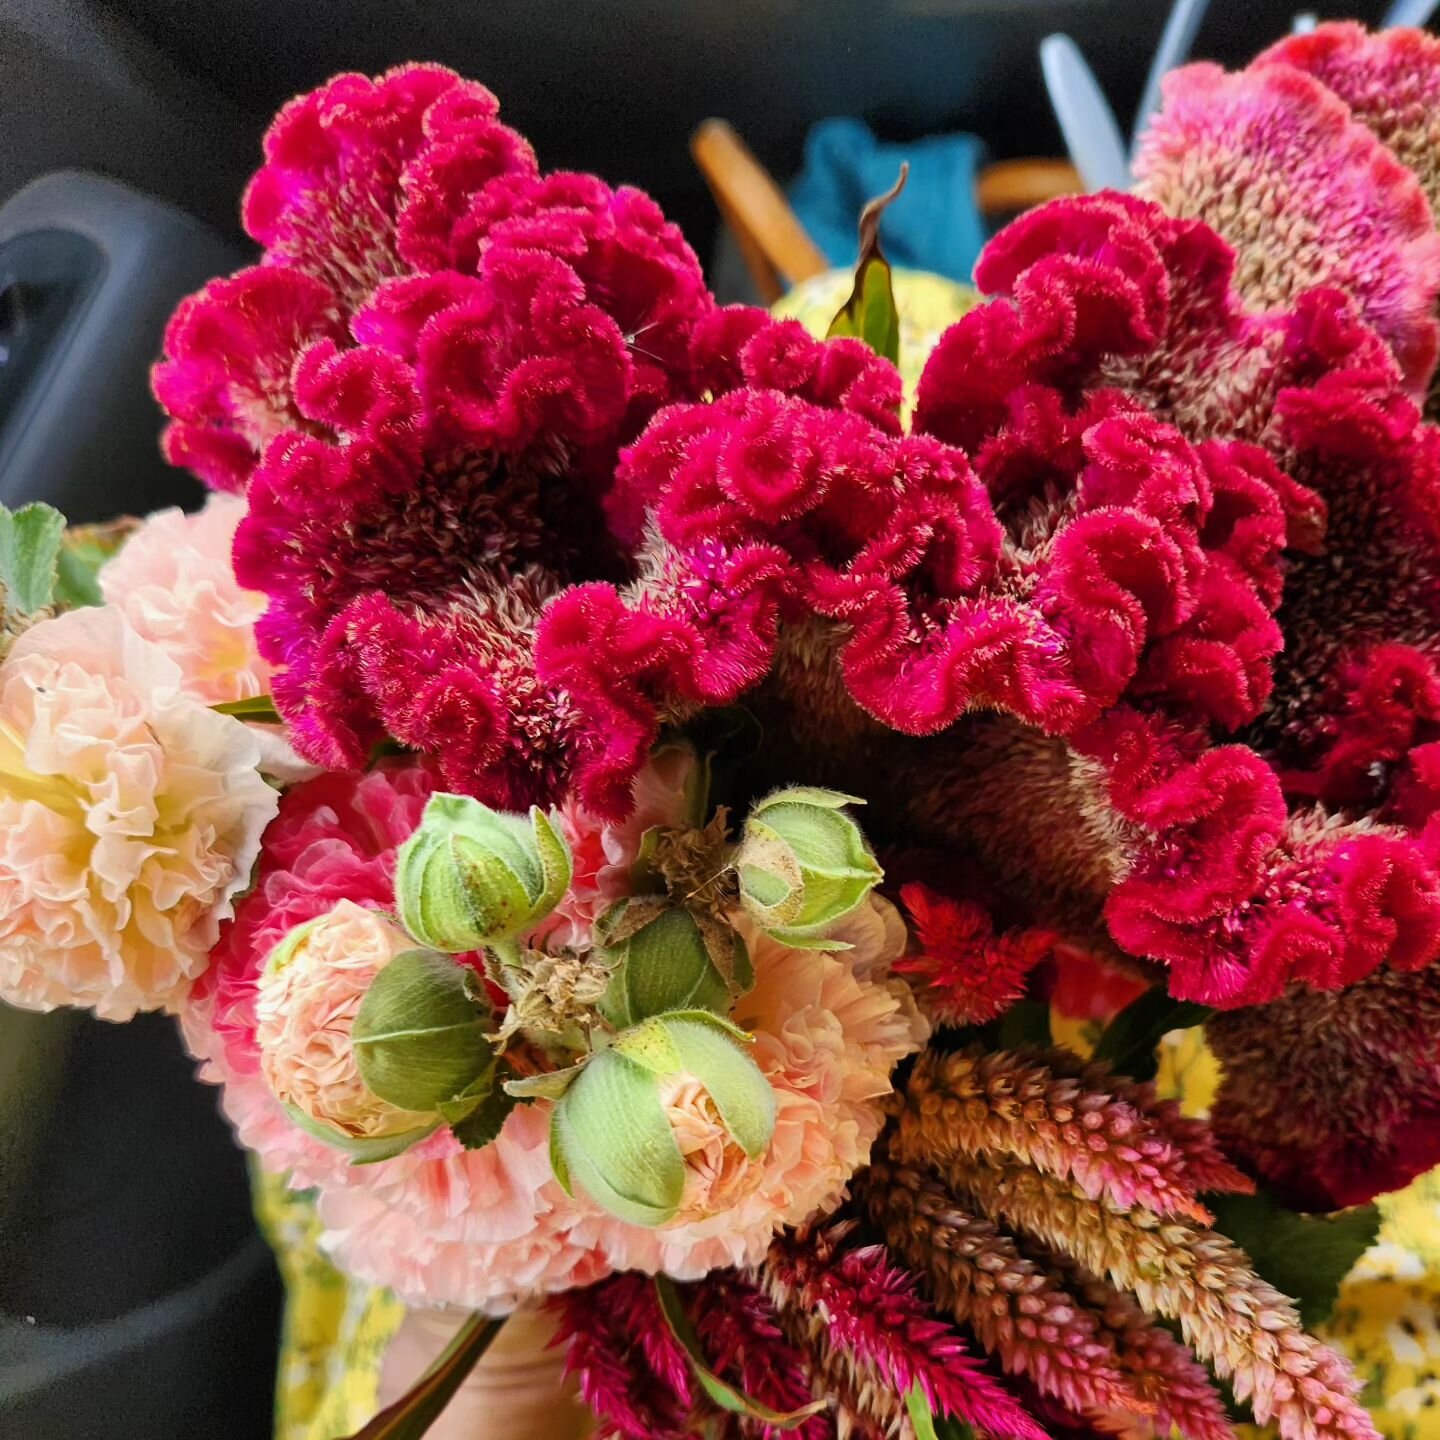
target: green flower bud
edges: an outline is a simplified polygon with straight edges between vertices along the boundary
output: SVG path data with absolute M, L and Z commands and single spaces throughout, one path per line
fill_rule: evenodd
M 760 928 L 784 943 L 801 948 L 848 948 L 824 938 L 824 932 L 860 905 L 883 875 L 858 826 L 843 807 L 864 801 L 830 790 L 795 787 L 778 791 L 755 805 L 748 816 L 734 860 L 743 907 Z
M 430 798 L 417 831 L 399 848 L 396 873 L 397 903 L 404 926 L 417 941 L 436 950 L 458 953 L 508 941 L 539 923 L 563 897 L 571 878 L 569 849 L 540 808 L 532 807 L 528 818 L 497 812 L 472 798 L 439 792 Z
M 676 1216 L 686 1187 L 687 1166 L 666 1112 L 667 1096 L 689 1078 L 701 1085 L 726 1136 L 751 1160 L 758 1160 L 768 1149 L 775 1125 L 776 1104 L 773 1089 L 744 1047 L 749 1037 L 709 1011 L 689 1011 L 653 1017 L 621 1035 L 613 1047 L 594 1056 L 570 1083 L 552 1113 L 551 1158 L 557 1178 L 570 1194 L 577 1183 L 600 1206 L 625 1221 L 646 1226 L 660 1226 Z
M 434 951 L 416 949 L 396 955 L 374 976 L 352 1025 L 351 1044 L 361 1079 L 373 1095 L 405 1111 L 439 1113 L 452 1122 L 462 1118 L 485 1100 L 493 1086 L 496 1054 L 487 1036 L 494 1026 L 494 1012 L 476 971 Z
M 615 968 L 598 1008 L 609 1024 L 622 1029 L 669 1011 L 704 1009 L 726 1014 L 735 993 L 748 988 L 754 980 L 744 943 L 727 923 L 705 927 L 687 910 L 658 900 L 642 899 L 622 902 L 605 914 L 598 929 L 605 960 Z

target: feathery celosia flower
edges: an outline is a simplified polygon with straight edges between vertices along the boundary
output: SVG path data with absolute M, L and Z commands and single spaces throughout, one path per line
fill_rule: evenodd
M 810 1355 L 812 1365 L 841 1406 L 880 1429 L 894 1434 L 904 1413 L 905 1395 L 917 1384 L 932 1407 L 992 1435 L 1043 1440 L 1044 1430 L 967 1354 L 962 1340 L 952 1327 L 935 1317 L 917 1296 L 913 1278 L 890 1260 L 883 1246 L 848 1246 L 851 1224 L 838 1223 L 804 1236 L 785 1236 L 775 1242 L 760 1273 L 761 1284 L 774 1305 L 788 1339 Z
M 526 142 L 500 123 L 493 95 L 437 66 L 406 66 L 374 81 L 344 75 L 286 107 L 266 138 L 266 163 L 247 192 L 244 222 L 266 251 L 263 265 L 211 285 L 176 312 L 155 389 L 173 418 L 166 451 L 221 488 L 248 487 L 248 512 L 236 541 L 236 573 L 270 600 L 258 634 L 265 657 L 282 668 L 274 692 L 306 755 L 330 766 L 357 765 L 384 732 L 438 755 L 447 783 L 506 805 L 559 798 L 576 755 L 566 697 L 536 679 L 529 653 L 535 617 L 562 575 L 615 574 L 623 558 L 604 542 L 595 504 L 613 472 L 615 452 L 663 402 L 692 393 L 690 333 L 714 308 L 694 256 L 646 196 L 580 175 L 540 175 Z
M 343 1135 L 365 1138 L 398 1133 L 423 1125 L 432 1117 L 401 1110 L 372 1093 L 362 1080 L 350 1035 L 363 998 L 378 971 L 398 954 L 414 948 L 414 942 L 389 919 L 350 900 L 341 900 L 334 908 L 287 936 L 260 975 L 255 997 L 256 1035 L 261 1072 L 278 1100 Z
M 981 1158 L 961 1165 L 952 1178 L 988 1215 L 1023 1230 L 1135 1296 L 1146 1310 L 1178 1321 L 1189 1344 L 1233 1385 L 1237 1398 L 1250 1404 L 1260 1424 L 1275 1420 L 1281 1440 L 1324 1440 L 1328 1437 L 1376 1437 L 1377 1431 L 1354 1397 L 1360 1386 L 1342 1358 L 1303 1331 L 1293 1305 L 1253 1273 L 1236 1247 L 1224 1237 L 1181 1219 L 1165 1219 L 1141 1206 L 1125 1207 L 1107 1199 L 1093 1200 L 1068 1182 L 1036 1169 Z
M 688 1361 L 661 1314 L 652 1280 L 638 1274 L 619 1274 L 589 1288 L 569 1291 L 551 1302 L 560 1320 L 557 1342 L 565 1346 L 567 1373 L 577 1377 L 582 1398 L 598 1417 L 600 1440 L 687 1440 L 694 1432 L 695 1397 Z
M 1225 1071 L 1213 1110 L 1213 1126 L 1228 1151 L 1250 1164 L 1291 1204 L 1306 1210 L 1327 1210 L 1365 1202 L 1382 1193 L 1402 1188 L 1440 1160 L 1440 971 L 1435 965 L 1411 974 L 1383 970 L 1337 994 L 1296 991 L 1265 1007 L 1231 1012 L 1207 1025 L 1207 1038 Z
M 600 1419 L 599 1435 L 644 1440 L 690 1437 L 726 1419 L 693 1382 L 690 1365 L 660 1312 L 651 1279 L 622 1273 L 584 1291 L 573 1291 L 550 1302 L 560 1317 L 559 1343 L 566 1345 L 566 1370 L 578 1377 L 583 1398 Z M 734 1273 L 718 1273 L 684 1290 L 685 1305 L 708 1367 L 737 1386 L 746 1396 L 779 1412 L 797 1410 L 812 1400 L 804 1355 L 782 1336 L 775 1312 L 763 1294 Z M 821 1412 L 782 1432 L 754 1421 L 745 1423 L 741 1432 L 775 1440 L 783 1433 L 805 1440 L 823 1440 L 836 1434 L 832 1418 Z
M 242 588 L 235 579 L 230 557 L 236 529 L 246 511 L 243 503 L 235 497 L 213 494 L 200 512 L 188 515 L 174 507 L 149 515 L 98 573 L 99 586 L 106 601 L 120 607 L 134 632 L 162 648 L 181 669 L 183 687 L 196 698 L 211 704 L 239 700 L 267 694 L 271 683 L 271 668 L 255 647 L 254 624 L 265 609 L 265 596 Z
M 259 775 L 260 745 L 241 722 L 216 713 L 183 689 L 181 668 L 158 647 L 135 634 L 118 608 L 103 605 L 39 621 L 16 640 L 0 671 L 0 994 L 13 1004 L 47 1010 L 63 1004 L 91 1006 L 105 1019 L 128 1019 L 141 1009 L 177 1008 L 202 970 L 235 895 L 245 887 L 279 797 Z
M 1027 974 L 1053 951 L 1058 938 L 1054 932 L 1028 928 L 996 935 L 988 910 L 976 902 L 951 899 L 918 882 L 901 887 L 900 898 L 913 927 L 920 954 L 904 956 L 894 967 L 918 988 L 917 999 L 937 1022 L 953 1025 L 985 1023 L 998 1017 L 1023 994 Z

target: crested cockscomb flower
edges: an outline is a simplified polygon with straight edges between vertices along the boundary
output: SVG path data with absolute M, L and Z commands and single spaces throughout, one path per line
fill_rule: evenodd
M 918 1386 L 932 1408 L 993 1435 L 1042 1440 L 1045 1432 L 969 1354 L 955 1329 L 932 1314 L 917 1294 L 913 1277 L 888 1256 L 883 1246 L 851 1244 L 852 1225 L 841 1221 L 809 1234 L 777 1239 L 759 1273 L 762 1287 L 774 1305 L 788 1339 L 810 1355 L 812 1365 L 840 1406 L 882 1433 L 897 1433 L 904 1411 L 906 1393 Z
M 996 934 L 988 911 L 977 902 L 952 899 L 916 882 L 901 887 L 900 898 L 912 927 L 919 953 L 905 956 L 894 967 L 917 989 L 917 999 L 938 1022 L 950 1025 L 984 1023 L 999 1016 L 1024 993 L 1025 980 L 1031 970 L 1051 954 L 1059 937 L 1053 932 L 1030 928 Z
M 179 309 L 154 376 L 157 393 L 173 418 L 166 449 L 217 486 L 247 489 L 248 512 L 236 540 L 237 574 L 270 602 L 258 632 L 264 656 L 282 669 L 274 693 L 304 752 L 328 766 L 357 765 L 385 733 L 440 757 L 447 783 L 505 804 L 559 798 L 578 754 L 566 696 L 535 677 L 531 653 L 534 619 L 561 579 L 624 573 L 624 555 L 604 540 L 597 505 L 613 474 L 616 451 L 662 403 L 692 394 L 691 332 L 714 308 L 692 252 L 646 196 L 580 175 L 540 175 L 528 144 L 501 123 L 493 95 L 437 66 L 410 66 L 378 79 L 344 75 L 286 107 L 266 139 L 266 162 L 247 192 L 245 224 L 265 248 L 262 265 L 210 286 Z
M 1144 136 L 1136 162 L 1138 191 L 1176 216 L 1210 222 L 1237 251 L 1237 285 L 1259 307 L 1283 305 L 1310 288 L 1332 284 L 1355 298 L 1366 320 L 1393 350 L 1411 390 L 1422 393 L 1434 368 L 1439 338 L 1434 313 L 1440 283 L 1440 239 L 1425 194 L 1416 178 L 1323 83 L 1291 65 L 1259 63 L 1235 76 L 1207 63 L 1188 66 L 1166 77 L 1163 107 Z

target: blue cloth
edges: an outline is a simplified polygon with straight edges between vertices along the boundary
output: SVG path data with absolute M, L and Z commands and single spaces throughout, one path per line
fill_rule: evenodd
M 853 267 L 858 255 L 857 222 L 864 203 L 894 186 L 902 160 L 911 164 L 905 190 L 885 212 L 880 236 L 885 255 L 894 265 L 930 271 L 966 283 L 988 234 L 975 203 L 975 179 L 986 152 L 978 137 L 962 133 L 929 137 L 907 144 L 880 143 L 864 123 L 852 118 L 831 118 L 814 125 L 807 138 L 803 168 L 790 187 L 790 202 L 805 228 L 834 267 Z

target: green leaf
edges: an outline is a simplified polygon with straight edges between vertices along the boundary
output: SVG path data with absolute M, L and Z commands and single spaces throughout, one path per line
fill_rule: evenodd
M 494 1018 L 473 970 L 436 951 L 417 949 L 396 955 L 375 975 L 352 1025 L 351 1043 L 362 1080 L 376 1096 L 404 1110 L 430 1111 L 462 1094 L 494 1064 L 494 1049 L 487 1036 Z
M 879 246 L 880 219 L 885 208 L 899 196 L 908 176 L 908 164 L 902 164 L 896 184 L 889 192 L 870 201 L 862 212 L 859 223 L 860 247 L 853 292 L 829 327 L 826 338 L 847 336 L 860 339 L 882 357 L 899 364 L 899 318 L 893 290 L 891 270 Z
M 705 1022 L 668 1017 L 661 1021 L 671 1040 L 682 1068 L 695 1076 L 706 1088 L 727 1130 L 750 1158 L 755 1159 L 765 1152 L 773 1135 L 776 1116 L 775 1092 L 750 1055 L 727 1034 Z
M 530 814 L 532 832 L 541 863 L 542 889 L 534 907 L 538 912 L 549 913 L 565 895 L 571 881 L 572 863 L 568 845 L 555 828 L 550 818 L 538 807 L 531 807 Z
M 68 534 L 64 539 L 58 555 L 54 592 L 55 603 L 63 608 L 72 609 L 97 606 L 103 603 L 103 596 L 97 579 L 99 569 L 110 556 L 105 550 L 91 543 L 71 540 Z
M 1012 1005 L 1003 1015 L 985 1027 L 985 1034 L 995 1048 L 1008 1050 L 1027 1045 L 1049 1047 L 1052 1043 L 1049 1006 L 1041 1001 L 1021 1000 Z
M 970 1426 L 963 1421 L 944 1412 L 936 1417 L 918 1381 L 911 1386 L 905 1397 L 906 1408 L 917 1440 L 974 1440 L 974 1433 Z
M 260 695 L 236 700 L 214 704 L 210 708 L 218 713 L 229 715 L 239 719 L 267 724 L 282 724 L 282 718 L 278 712 L 270 695 Z
M 1109 1063 L 1117 1072 L 1141 1081 L 1152 1079 L 1158 1071 L 1157 1047 L 1165 1033 L 1201 1024 L 1216 1012 L 1211 1008 L 1194 1002 L 1172 999 L 1162 985 L 1146 991 L 1113 1018 L 1101 1036 L 1093 1058 Z
M 684 1160 L 660 1101 L 657 1077 L 611 1049 L 595 1056 L 557 1104 L 551 1119 L 562 1161 L 570 1176 L 602 1207 L 630 1223 L 654 1227 L 672 1218 L 680 1203 L 686 1175 Z
M 728 1412 L 747 1417 L 779 1430 L 793 1429 L 810 1417 L 826 1409 L 829 1401 L 819 1400 L 787 1413 L 776 1411 L 750 1398 L 709 1369 L 693 1327 L 684 1312 L 677 1287 L 668 1276 L 656 1275 L 654 1282 L 661 1312 L 674 1337 L 685 1352 L 695 1378 L 712 1401 Z
M 434 1132 L 439 1127 L 439 1121 L 393 1134 L 365 1138 L 348 1136 L 313 1118 L 291 1105 L 286 1105 L 285 1109 L 293 1123 L 308 1134 L 347 1154 L 354 1165 L 366 1165 L 394 1158 Z
M 1332 1214 L 1303 1214 L 1283 1207 L 1270 1192 L 1262 1190 L 1255 1195 L 1206 1195 L 1203 1200 L 1215 1215 L 1214 1228 L 1230 1238 L 1247 1253 L 1256 1271 L 1280 1292 L 1296 1300 L 1303 1324 L 1309 1329 L 1327 1319 L 1333 1309 L 1340 1285 L 1361 1255 L 1373 1244 L 1381 1222 L 1377 1207 L 1372 1204 Z
M 451 1123 L 451 1131 L 466 1149 L 479 1149 L 493 1142 L 498 1136 L 512 1110 L 521 1102 L 502 1087 L 496 1086 L 463 1118 Z
M 34 501 L 13 512 L 0 504 L 0 583 L 4 586 L 6 606 L 24 615 L 32 614 L 53 603 L 57 567 L 65 524 L 63 514 L 46 504 Z
M 506 1321 L 477 1314 L 469 1318 L 445 1350 L 406 1394 L 378 1414 L 347 1440 L 421 1440 L 438 1418 L 488 1348 Z

